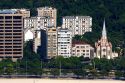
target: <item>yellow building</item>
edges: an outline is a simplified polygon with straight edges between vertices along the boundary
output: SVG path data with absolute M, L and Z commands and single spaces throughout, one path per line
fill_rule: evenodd
M 57 29 L 53 27 L 54 28 L 48 28 L 47 31 L 48 38 L 47 39 L 47 58 L 49 59 L 57 56 Z

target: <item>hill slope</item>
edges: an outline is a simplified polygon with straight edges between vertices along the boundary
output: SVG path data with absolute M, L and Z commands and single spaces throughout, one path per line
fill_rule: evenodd
M 36 11 L 35 8 L 42 6 L 49 6 L 56 7 L 58 10 L 58 25 L 61 25 L 61 18 L 62 16 L 71 15 L 89 15 L 93 17 L 93 32 L 90 34 L 85 34 L 84 39 L 87 39 L 88 41 L 92 41 L 93 46 L 94 44 L 94 42 L 100 37 L 103 23 L 104 17 L 106 20 L 106 25 L 108 33 L 109 40 L 113 43 L 113 46 L 117 46 L 122 45 L 125 40 L 125 0 L 0 0 L 0 7 L 1 9 L 6 8 L 27 8 L 31 9 L 32 12 L 31 13 L 32 15 L 36 15 Z

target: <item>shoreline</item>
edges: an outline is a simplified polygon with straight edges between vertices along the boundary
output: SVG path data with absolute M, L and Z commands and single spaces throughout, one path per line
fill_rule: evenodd
M 0 83 L 18 83 L 16 82 L 21 83 L 43 83 L 41 82 L 49 83 L 101 83 L 99 82 L 103 83 L 107 82 L 108 83 L 125 83 L 125 81 L 120 80 L 106 79 L 101 79 L 103 80 L 99 79 L 90 79 L 92 80 L 84 79 L 55 79 L 41 78 L 13 78 L 9 79 L 11 78 L 7 79 L 9 78 L 3 78 L 5 79 L 0 78 Z

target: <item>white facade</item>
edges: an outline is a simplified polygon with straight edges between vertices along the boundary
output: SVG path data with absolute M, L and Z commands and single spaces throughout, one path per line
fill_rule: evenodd
M 27 29 L 28 27 L 28 29 L 32 28 L 36 28 L 37 24 L 37 17 L 32 17 L 30 18 L 25 18 L 24 21 L 24 28 Z
M 30 30 L 34 33 L 32 34 L 35 34 L 35 30 L 41 30 L 41 29 L 45 30 L 50 27 L 53 27 L 54 25 L 54 19 L 50 17 L 33 17 L 29 18 L 25 18 L 24 21 L 24 27 L 25 41 L 27 41 L 27 38 L 26 37 L 29 35 L 25 34 L 26 33 L 28 33 L 26 32 Z
M 77 35 L 82 35 L 86 32 L 91 32 L 92 30 L 92 17 L 88 16 L 65 16 L 64 18 L 63 16 L 63 21 L 62 28 L 67 28 L 72 31 L 72 36 Z
M 41 46 L 41 31 L 40 30 L 36 30 L 35 33 L 34 44 L 33 48 L 34 46 L 34 52 L 37 53 L 38 47 L 39 46 Z
M 24 21 L 24 28 L 34 28 L 36 30 L 41 29 L 45 29 L 49 27 L 54 27 L 54 19 L 50 17 L 33 17 L 29 18 L 25 18 Z
M 82 41 L 73 41 L 72 44 L 72 56 L 77 56 L 78 57 L 82 56 L 86 58 L 93 58 L 94 56 L 94 49 L 91 45 L 86 43 Z
M 33 33 L 30 29 L 26 31 L 24 35 L 25 36 L 25 40 L 23 41 L 27 41 L 34 38 L 34 34 Z
M 51 17 L 37 17 L 37 29 L 45 29 L 51 27 L 55 27 L 54 24 L 54 19 Z
M 58 31 L 58 56 L 62 56 L 66 58 L 71 56 L 71 50 L 72 38 L 71 31 L 67 29 L 61 29 L 61 27 Z
M 56 27 L 56 23 L 57 15 L 57 9 L 56 8 L 48 7 L 39 7 L 41 8 L 37 8 L 38 16 L 42 17 L 40 16 L 45 17 L 50 17 L 54 19 L 54 27 Z

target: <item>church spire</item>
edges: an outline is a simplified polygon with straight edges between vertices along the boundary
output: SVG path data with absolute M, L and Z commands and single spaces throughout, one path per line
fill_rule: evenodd
M 102 38 L 108 39 L 107 38 L 107 36 L 105 23 L 105 18 L 104 20 L 102 33 Z

